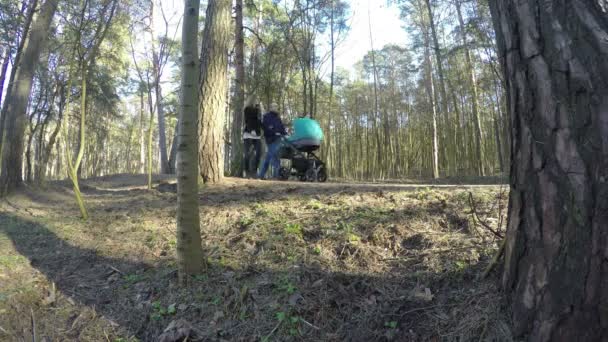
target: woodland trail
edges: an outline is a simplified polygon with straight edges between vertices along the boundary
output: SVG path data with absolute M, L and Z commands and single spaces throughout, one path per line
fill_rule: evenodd
M 192 286 L 186 289 L 177 286 L 175 268 L 175 186 L 173 178 L 156 176 L 154 190 L 146 190 L 144 176 L 116 175 L 83 181 L 82 189 L 91 217 L 86 223 L 79 219 L 68 182 L 55 182 L 42 189 L 29 188 L 0 202 L 0 340 L 31 339 L 33 326 L 38 339 L 81 341 L 173 341 L 181 333 L 189 332 L 197 341 L 249 341 L 254 340 L 303 341 L 405 341 L 490 339 L 509 340 L 510 333 L 495 279 L 477 280 L 500 243 L 475 220 L 494 226 L 504 226 L 507 187 L 491 185 L 373 184 L 336 183 L 318 184 L 227 179 L 223 185 L 204 187 L 200 193 L 202 236 L 208 262 L 208 273 L 193 280 Z M 472 218 L 468 192 L 474 197 L 478 217 Z

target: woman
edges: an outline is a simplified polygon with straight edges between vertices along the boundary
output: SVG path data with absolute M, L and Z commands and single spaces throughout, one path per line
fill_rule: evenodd
M 262 130 L 260 118 L 261 112 L 259 104 L 253 105 L 251 104 L 244 108 L 244 119 L 245 125 L 243 135 L 243 145 L 244 149 L 243 168 L 247 178 L 255 177 L 259 163 L 261 154 L 261 136 Z

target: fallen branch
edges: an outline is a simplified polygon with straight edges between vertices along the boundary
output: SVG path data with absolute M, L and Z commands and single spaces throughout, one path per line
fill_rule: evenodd
M 504 253 L 504 251 L 506 243 L 506 239 L 503 239 L 503 240 L 500 247 L 498 251 L 494 257 L 491 262 L 486 268 L 480 279 L 485 279 L 496 265 L 497 265 L 501 257 Z
M 32 334 L 32 341 L 35 342 L 36 342 L 36 326 L 33 309 L 29 309 L 31 310 L 31 316 Z
M 282 321 L 279 321 L 278 323 L 270 333 L 263 338 L 263 341 L 268 341 L 269 339 L 279 327 L 281 325 Z
M 123 276 L 126 275 L 123 272 L 116 268 L 111 265 L 108 265 L 109 268 Z
M 477 211 L 476 204 L 473 198 L 473 196 L 471 192 L 469 192 L 469 202 L 473 216 L 474 217 L 476 222 L 478 222 L 486 229 L 492 233 L 497 237 L 501 239 L 505 238 L 501 234 L 495 230 L 488 224 L 484 221 L 480 219 L 477 213 Z
M 320 328 L 316 326 L 311 323 L 310 323 L 302 318 L 300 318 L 301 321 L 311 327 L 316 330 L 320 330 Z

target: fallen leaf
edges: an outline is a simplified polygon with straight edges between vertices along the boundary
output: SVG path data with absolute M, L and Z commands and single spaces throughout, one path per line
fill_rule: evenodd
M 158 342 L 175 342 L 180 341 L 191 336 L 192 331 L 192 327 L 189 322 L 182 319 L 178 319 L 171 322 L 163 332 L 157 339 Z
M 412 297 L 415 299 L 421 300 L 429 302 L 433 300 L 434 296 L 431 291 L 428 287 L 416 287 L 412 292 Z

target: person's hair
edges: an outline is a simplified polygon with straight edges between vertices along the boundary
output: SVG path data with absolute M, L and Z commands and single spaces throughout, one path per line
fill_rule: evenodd
M 271 103 L 269 107 L 269 111 L 277 113 L 279 112 L 278 104 L 274 102 L 272 103 Z

